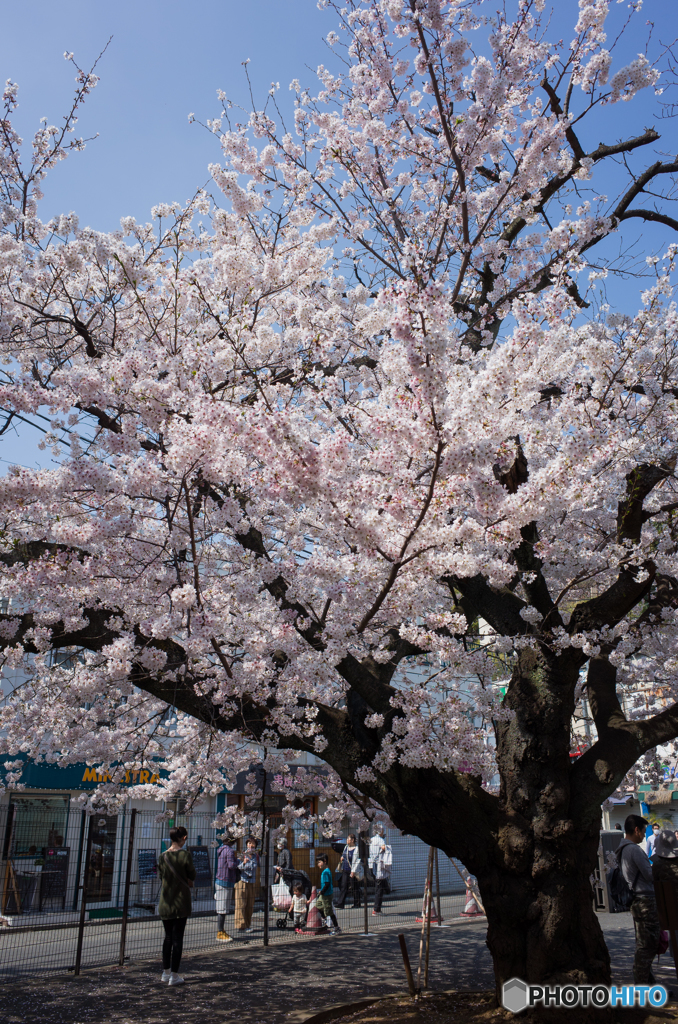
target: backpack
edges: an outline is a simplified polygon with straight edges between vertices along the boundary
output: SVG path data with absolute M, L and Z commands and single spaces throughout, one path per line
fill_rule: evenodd
M 621 865 L 621 859 L 623 855 L 623 850 L 627 847 L 622 847 L 617 854 L 617 863 L 609 876 L 608 881 L 609 892 L 616 909 L 623 911 L 629 910 L 635 894 L 634 889 L 640 873 L 638 870 L 634 879 L 633 886 L 630 886 L 624 877 Z

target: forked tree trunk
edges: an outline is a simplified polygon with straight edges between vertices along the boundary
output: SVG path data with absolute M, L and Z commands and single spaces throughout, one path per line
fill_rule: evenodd
M 581 794 L 571 791 L 570 727 L 574 705 L 574 694 L 581 662 L 571 657 L 556 658 L 544 649 L 521 651 L 506 699 L 514 714 L 510 721 L 497 725 L 497 758 L 501 781 L 498 801 L 472 809 L 479 799 L 469 801 L 469 817 L 450 807 L 443 782 L 437 790 L 433 779 L 423 787 L 420 773 L 416 790 L 407 785 L 399 786 L 399 800 L 388 808 L 397 825 L 442 847 L 450 856 L 459 856 L 477 878 L 488 919 L 488 944 L 494 963 L 497 997 L 504 982 L 514 977 L 536 984 L 610 984 L 610 959 L 594 908 L 590 878 L 596 866 L 600 821 L 600 795 L 592 792 L 582 805 Z M 595 1020 L 603 1022 L 606 1012 L 594 1010 Z M 548 1020 L 555 1021 L 553 1008 L 548 1008 Z M 578 1021 L 588 1016 L 578 1008 Z
M 599 839 L 600 813 L 595 794 L 591 793 L 591 806 L 583 816 L 579 801 L 574 812 L 571 788 L 570 730 L 574 704 L 574 693 L 581 662 L 570 654 L 555 658 L 547 648 L 521 651 L 506 699 L 515 716 L 497 728 L 497 756 L 501 779 L 497 862 L 478 871 L 478 878 L 488 917 L 488 945 L 493 957 L 498 992 L 505 981 L 515 976 L 534 983 L 610 984 L 610 958 L 594 911 L 590 878 L 595 868 Z

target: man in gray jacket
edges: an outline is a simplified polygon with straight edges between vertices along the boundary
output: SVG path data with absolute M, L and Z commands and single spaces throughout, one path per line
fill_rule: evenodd
M 653 959 L 657 954 L 660 936 L 660 929 L 653 881 L 652 868 L 648 857 L 639 845 L 644 839 L 648 823 L 642 816 L 631 814 L 625 819 L 625 837 L 621 842 L 617 850 L 617 859 L 625 879 L 633 893 L 633 899 L 630 910 L 634 920 L 636 937 L 636 948 L 633 969 L 635 984 L 647 984 L 655 981 L 651 968 Z

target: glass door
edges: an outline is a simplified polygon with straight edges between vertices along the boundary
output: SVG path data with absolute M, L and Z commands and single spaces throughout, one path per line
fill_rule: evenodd
M 112 896 L 115 855 L 118 820 L 118 816 L 101 816 L 95 815 L 91 818 L 92 840 L 86 894 L 86 902 L 109 902 Z

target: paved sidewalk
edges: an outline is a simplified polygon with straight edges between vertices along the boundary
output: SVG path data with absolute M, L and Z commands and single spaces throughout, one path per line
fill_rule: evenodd
M 0 930 L 0 999 L 3 982 L 22 976 L 29 978 L 52 972 L 70 970 L 75 963 L 78 932 L 74 926 L 44 928 L 45 917 L 31 927 L 26 927 L 27 919 L 16 917 L 12 928 Z M 88 921 L 84 929 L 82 956 L 82 968 L 100 968 L 116 965 L 119 961 L 121 925 L 120 919 Z M 162 926 L 159 919 L 145 915 L 128 921 L 125 955 L 132 961 L 157 958 L 162 935 Z M 412 926 L 421 911 L 421 897 L 390 897 L 385 900 L 383 914 L 375 916 L 368 912 L 368 927 L 370 931 Z M 210 914 L 193 913 L 188 921 L 184 939 L 184 953 L 215 953 L 223 948 L 216 940 L 216 918 L 214 912 L 214 900 L 209 900 Z M 241 936 L 233 930 L 234 916 L 227 917 L 227 929 L 238 943 L 263 946 L 263 909 L 260 904 L 252 919 L 253 932 Z M 335 910 L 343 932 L 362 932 L 364 925 L 363 909 L 345 908 Z M 284 915 L 271 911 L 269 930 L 269 944 L 294 943 L 300 941 L 290 926 L 281 931 L 275 926 L 281 917 L 287 921 Z M 463 894 L 449 894 L 441 897 L 442 916 L 447 921 L 458 919 L 466 901 Z
M 236 1024 L 284 1024 L 291 1011 L 320 1009 L 337 1002 L 407 989 L 397 937 L 398 927 L 367 939 L 354 934 L 321 937 L 267 948 L 226 946 L 217 952 L 187 955 L 181 965 L 187 984 L 173 989 L 161 983 L 159 963 L 137 963 L 121 969 L 111 968 L 87 971 L 79 978 L 61 975 L 17 981 L 0 985 L 3 1024 L 157 1024 Z M 492 964 L 485 943 L 485 922 L 472 921 L 432 930 L 430 981 L 432 988 L 484 989 L 493 987 Z M 601 916 L 614 967 L 614 981 L 629 981 L 634 946 L 633 927 L 629 914 Z M 405 929 L 412 963 L 416 971 L 420 929 Z M 666 954 L 657 973 L 659 981 L 666 984 L 675 976 L 670 958 Z

